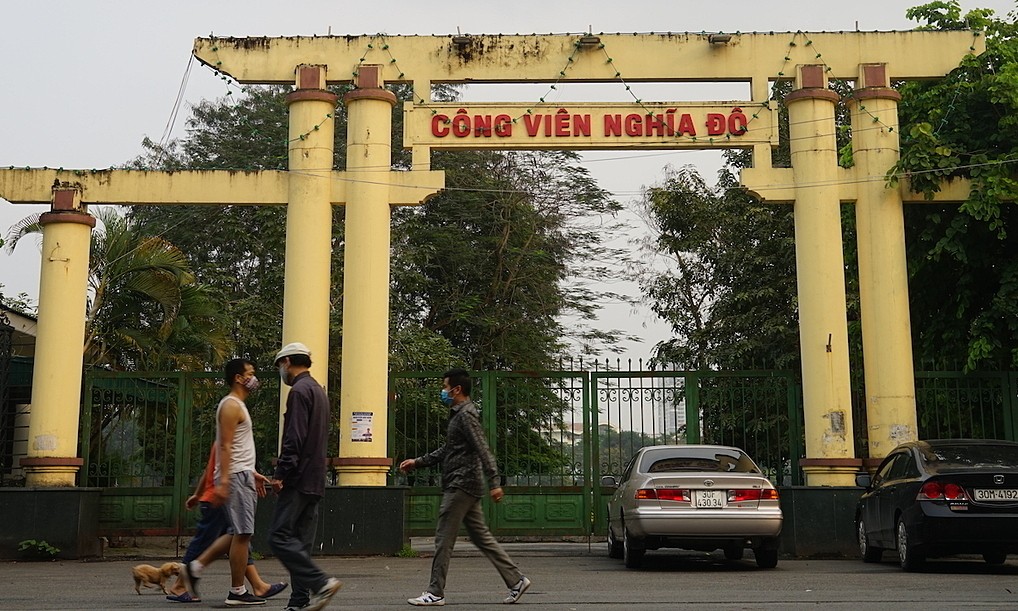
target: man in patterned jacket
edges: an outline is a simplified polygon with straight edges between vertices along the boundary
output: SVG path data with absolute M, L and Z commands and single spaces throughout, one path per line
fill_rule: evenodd
M 406 472 L 418 467 L 426 467 L 441 463 L 443 496 L 440 506 L 435 539 L 435 552 L 429 586 L 419 597 L 408 599 L 409 604 L 417 606 L 445 606 L 445 583 L 452 552 L 460 525 L 465 526 L 471 540 L 495 566 L 509 590 L 504 603 L 516 603 L 531 585 L 531 581 L 521 573 L 517 566 L 489 532 L 481 506 L 481 500 L 490 486 L 490 496 L 496 503 L 501 501 L 504 493 L 498 483 L 498 473 L 496 463 L 486 441 L 476 405 L 470 399 L 471 377 L 464 369 L 456 368 L 444 373 L 441 400 L 451 408 L 445 444 L 431 453 L 401 462 L 400 469 Z

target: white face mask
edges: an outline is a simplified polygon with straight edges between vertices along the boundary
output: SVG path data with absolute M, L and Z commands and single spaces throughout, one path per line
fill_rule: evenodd
M 288 377 L 288 367 L 284 364 L 279 364 L 279 372 L 280 378 L 282 383 L 289 384 Z

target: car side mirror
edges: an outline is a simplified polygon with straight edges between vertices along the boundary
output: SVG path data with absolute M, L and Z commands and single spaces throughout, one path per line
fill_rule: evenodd
M 856 486 L 868 489 L 872 486 L 872 478 L 868 472 L 860 472 L 855 475 L 855 480 Z
M 618 483 L 614 476 L 607 475 L 609 476 L 602 476 L 600 482 L 601 486 L 608 487 L 617 487 Z

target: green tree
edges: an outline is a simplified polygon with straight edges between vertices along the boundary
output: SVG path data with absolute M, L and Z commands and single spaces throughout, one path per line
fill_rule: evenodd
M 197 282 L 182 251 L 160 236 L 147 233 L 111 208 L 97 208 L 93 213 L 102 224 L 92 231 L 88 275 L 89 294 L 83 343 L 85 365 L 124 370 L 203 369 L 221 363 L 231 347 L 226 334 L 221 311 L 208 289 Z M 38 215 L 30 215 L 12 227 L 8 235 L 7 248 L 12 251 L 25 236 L 42 233 Z
M 745 368 L 751 365 L 785 368 L 797 368 L 798 351 L 795 268 L 791 206 L 763 205 L 737 188 L 737 180 L 730 170 L 722 170 L 717 187 L 709 187 L 695 169 L 688 167 L 668 170 L 663 181 L 646 192 L 643 201 L 645 217 L 651 230 L 643 246 L 660 258 L 644 270 L 641 281 L 653 311 L 670 324 L 674 336 L 657 344 L 655 360 L 683 368 Z
M 552 367 L 565 350 L 564 337 L 587 346 L 615 342 L 620 334 L 590 328 L 601 302 L 618 296 L 594 293 L 593 283 L 610 278 L 609 261 L 625 255 L 604 245 L 620 228 L 613 218 L 620 206 L 596 185 L 571 152 L 522 153 L 473 152 L 436 154 L 433 165 L 447 172 L 447 190 L 418 209 L 406 210 L 394 220 L 393 310 L 400 318 L 397 323 L 419 326 L 443 335 L 474 370 L 546 369 Z M 562 321 L 566 315 L 582 323 L 567 328 Z
M 607 262 L 620 260 L 622 253 L 604 246 L 619 231 L 614 216 L 620 205 L 599 189 L 573 153 L 446 152 L 433 154 L 432 168 L 447 171 L 446 190 L 423 205 L 393 209 L 390 321 L 390 369 L 441 370 L 455 364 L 474 369 L 541 369 L 551 367 L 566 350 L 565 337 L 587 350 L 616 341 L 620 334 L 591 329 L 599 306 L 614 295 L 596 292 L 593 285 L 613 275 Z M 190 252 L 195 275 L 221 295 L 230 319 L 244 322 L 232 330 L 239 353 L 265 363 L 278 348 L 281 328 L 285 209 L 246 207 L 138 207 L 133 208 L 131 217 Z M 186 137 L 163 146 L 146 140 L 147 154 L 131 163 L 132 167 L 164 169 L 286 169 L 286 87 L 251 87 L 235 100 L 204 101 L 194 109 Z M 330 393 L 338 399 L 342 328 L 343 210 L 339 206 L 334 215 L 333 235 Z M 528 404 L 485 402 L 507 418 L 508 426 L 499 428 L 499 436 L 532 436 L 529 423 L 560 412 L 560 402 L 550 388 L 530 395 Z M 400 391 L 405 400 L 394 405 L 393 422 L 417 421 L 412 412 L 433 411 L 442 418 L 429 418 L 438 434 L 446 410 L 436 401 L 438 380 Z M 409 168 L 409 154 L 402 150 L 401 106 L 393 111 L 393 169 Z M 346 113 L 342 105 L 336 110 L 335 168 L 345 166 Z M 542 466 L 562 460 L 545 444 L 535 443 L 524 463 Z M 396 454 L 409 450 L 415 430 L 397 431 Z M 434 100 L 451 99 L 455 91 L 445 87 L 433 93 Z M 408 99 L 410 88 L 396 87 L 397 97 Z M 562 325 L 568 315 L 575 324 Z
M 472 152 L 435 154 L 432 167 L 447 171 L 447 190 L 424 205 L 397 209 L 393 212 L 391 331 L 394 363 L 421 363 L 424 350 L 439 349 L 431 366 L 445 365 L 452 354 L 474 369 L 549 366 L 564 349 L 561 339 L 564 335 L 587 347 L 615 342 L 620 334 L 593 330 L 590 325 L 600 304 L 616 295 L 595 293 L 590 286 L 612 275 L 605 263 L 622 255 L 602 247 L 618 228 L 613 218 L 619 207 L 590 177 L 572 153 L 524 153 Z M 135 207 L 131 216 L 190 252 L 196 276 L 221 291 L 234 319 L 245 320 L 245 327 L 234 332 L 239 353 L 267 359 L 279 345 L 286 214 L 284 208 L 228 207 Z M 286 169 L 286 87 L 248 87 L 239 99 L 201 102 L 188 122 L 188 136 L 163 147 L 146 140 L 147 154 L 131 163 L 132 167 L 168 169 Z M 343 214 L 340 207 L 334 217 L 332 335 L 341 336 Z M 402 112 L 393 112 L 394 168 L 408 168 L 409 156 L 401 147 Z M 341 105 L 336 114 L 335 167 L 345 165 L 345 110 Z M 455 91 L 445 88 L 435 91 L 434 99 L 451 99 Z M 560 319 L 573 314 L 582 323 L 563 328 Z M 339 342 L 329 361 L 339 364 Z M 403 86 L 395 92 L 405 99 L 411 91 Z M 338 389 L 338 366 L 329 373 Z
M 285 211 L 283 207 L 257 206 L 134 206 L 129 217 L 153 233 L 164 236 L 188 254 L 195 276 L 213 292 L 224 307 L 236 353 L 264 364 L 281 346 L 282 292 L 284 271 Z M 128 164 L 131 168 L 173 171 L 182 169 L 203 170 L 221 169 L 284 170 L 287 163 L 286 87 L 248 88 L 236 104 L 227 100 L 203 101 L 195 105 L 187 122 L 188 136 L 163 146 L 146 139 L 143 143 L 147 153 Z M 341 273 L 341 267 L 337 269 L 338 255 L 334 254 L 332 266 L 334 274 Z
M 92 212 L 101 223 L 92 231 L 88 275 L 88 293 L 83 344 L 85 366 L 126 371 L 201 371 L 220 365 L 231 349 L 222 309 L 209 289 L 197 282 L 182 251 L 162 237 L 146 232 L 110 207 L 98 207 Z M 91 420 L 84 423 L 89 435 L 89 464 L 100 467 L 82 475 L 92 479 L 103 473 L 110 481 L 87 480 L 89 485 L 108 485 L 120 477 L 143 473 L 146 481 L 165 486 L 172 477 L 172 439 L 177 415 L 176 394 L 153 380 L 124 380 L 124 387 L 96 391 L 106 399 L 90 412 Z M 19 221 L 10 231 L 7 247 L 12 250 L 26 236 L 41 233 L 37 214 Z
M 970 28 L 982 31 L 986 38 L 986 53 L 968 56 L 946 78 L 936 81 L 907 83 L 901 87 L 900 123 L 903 127 L 901 161 L 889 175 L 894 185 L 899 177 L 909 178 L 914 189 L 931 195 L 944 181 L 963 176 L 973 181 L 968 200 L 959 206 L 928 204 L 906 206 L 906 234 L 909 262 L 912 330 L 915 353 L 923 361 L 951 367 L 959 363 L 969 370 L 1018 368 L 1018 216 L 1018 182 L 1013 168 L 1018 156 L 1018 34 L 1014 13 L 999 19 L 991 9 L 976 9 L 962 15 L 958 1 L 925 3 L 906 12 L 909 17 L 926 24 L 921 29 L 948 30 Z

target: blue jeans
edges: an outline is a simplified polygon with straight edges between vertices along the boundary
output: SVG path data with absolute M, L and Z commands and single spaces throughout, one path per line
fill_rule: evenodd
M 196 525 L 196 533 L 189 543 L 182 560 L 185 564 L 195 559 L 217 539 L 228 531 L 228 523 L 226 513 L 222 507 L 215 507 L 211 503 L 203 501 L 199 503 L 200 518 Z M 254 564 L 254 560 L 249 552 L 248 564 Z

